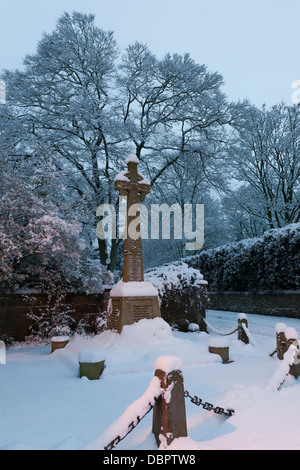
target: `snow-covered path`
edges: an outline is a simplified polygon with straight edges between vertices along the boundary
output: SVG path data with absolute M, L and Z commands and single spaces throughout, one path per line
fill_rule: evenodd
M 129 405 L 143 395 L 154 375 L 154 365 L 158 356 L 175 355 L 181 358 L 185 388 L 191 393 L 215 405 L 235 408 L 235 415 L 228 419 L 206 411 L 192 403 L 186 398 L 188 437 L 173 441 L 169 449 L 205 449 L 209 450 L 230 449 L 300 449 L 300 379 L 288 378 L 280 391 L 270 391 L 267 386 L 280 365 L 278 359 L 269 355 L 275 348 L 275 324 L 281 321 L 300 332 L 300 320 L 271 317 L 248 314 L 249 331 L 255 340 L 256 347 L 238 342 L 236 333 L 228 337 L 230 344 L 230 364 L 222 364 L 219 356 L 208 353 L 208 343 L 214 333 L 209 334 L 196 332 L 185 333 L 175 332 L 161 319 L 145 320 L 124 329 L 121 335 L 108 331 L 89 339 L 79 336 L 74 337 L 65 349 L 50 354 L 50 346 L 24 346 L 7 350 L 6 365 L 0 365 L 0 449 L 83 449 L 100 436 L 105 436 L 106 429 L 120 416 Z M 106 365 L 100 380 L 94 381 L 79 377 L 78 354 L 82 349 L 99 348 L 103 350 Z M 150 412 L 128 436 L 115 449 L 158 450 L 151 431 L 152 412 Z M 207 321 L 218 330 L 229 331 L 237 325 L 237 314 L 233 312 L 207 311 Z

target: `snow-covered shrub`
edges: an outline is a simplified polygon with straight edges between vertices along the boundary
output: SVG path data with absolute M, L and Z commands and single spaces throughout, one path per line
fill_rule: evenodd
M 181 262 L 171 264 L 166 264 L 160 267 L 145 272 L 145 280 L 152 283 L 157 289 L 159 298 L 162 317 L 171 325 L 187 331 L 189 324 L 194 323 L 198 324 L 203 330 L 203 319 L 205 316 L 205 310 L 207 298 L 206 288 L 207 282 L 199 270 L 188 266 L 187 263 Z
M 160 299 L 162 300 L 167 292 L 175 290 L 177 291 L 181 291 L 188 287 L 199 287 L 207 284 L 199 270 L 188 266 L 188 263 L 181 262 L 172 264 L 168 264 L 149 270 L 145 271 L 145 279 L 153 284 L 158 291 Z
M 111 283 L 110 274 L 104 269 L 92 257 L 90 248 L 81 235 L 81 227 L 75 218 L 67 220 L 62 217 L 59 210 L 52 201 L 35 193 L 33 186 L 21 179 L 16 172 L 0 173 L 0 289 L 11 291 L 21 291 L 33 289 L 46 293 L 53 290 L 53 285 L 73 290 L 100 292 L 104 284 Z
M 99 262 L 93 258 L 93 247 L 82 237 L 82 227 L 74 217 L 64 215 L 51 198 L 37 191 L 35 185 L 22 176 L 9 165 L 5 163 L 5 159 L 2 167 L 5 171 L 0 172 L 0 291 L 12 293 L 31 294 L 38 293 L 45 294 L 47 299 L 44 306 L 31 304 L 30 317 L 33 322 L 31 334 L 41 338 L 52 336 L 69 334 L 75 327 L 71 307 L 66 304 L 65 297 L 67 292 L 94 293 L 101 293 L 107 285 L 112 284 L 112 274 L 102 267 Z M 30 302 L 35 300 L 32 296 Z
M 71 336 L 76 327 L 75 319 L 71 316 L 74 312 L 65 301 L 66 293 L 62 290 L 57 288 L 57 286 L 53 286 L 55 290 L 51 293 L 49 290 L 46 303 L 40 306 L 36 306 L 36 298 L 33 296 L 24 296 L 30 308 L 29 310 L 28 317 L 32 320 L 32 324 L 30 328 L 30 332 L 29 339 L 44 340 L 56 336 Z

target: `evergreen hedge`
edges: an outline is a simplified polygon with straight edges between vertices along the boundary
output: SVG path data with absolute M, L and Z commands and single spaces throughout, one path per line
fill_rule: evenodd
M 197 255 L 183 259 L 189 266 L 199 270 L 208 282 L 208 290 L 221 292 L 226 291 L 237 291 L 246 292 L 267 291 L 300 290 L 300 222 L 278 229 L 268 230 L 262 237 L 248 239 L 204 251 Z

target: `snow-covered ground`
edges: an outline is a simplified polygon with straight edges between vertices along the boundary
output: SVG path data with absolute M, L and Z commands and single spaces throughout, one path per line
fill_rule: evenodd
M 188 437 L 174 440 L 168 449 L 212 450 L 261 449 L 267 450 L 300 449 L 300 381 L 288 376 L 279 392 L 272 385 L 282 362 L 268 354 L 275 350 L 276 340 L 275 324 L 282 322 L 300 332 L 300 320 L 247 314 L 253 344 L 245 345 L 237 340 L 237 333 L 227 337 L 230 345 L 230 363 L 222 364 L 219 356 L 208 353 L 208 345 L 216 331 L 209 334 L 196 332 L 183 333 L 174 331 L 162 319 L 146 320 L 124 328 L 121 335 L 108 331 L 92 338 L 77 336 L 63 349 L 50 353 L 50 345 L 36 346 L 20 345 L 6 351 L 6 364 L 0 364 L 0 449 L 79 449 L 100 448 L 109 437 L 109 432 L 121 426 L 123 413 L 135 402 L 138 407 L 139 400 L 153 381 L 155 362 L 160 356 L 177 356 L 181 360 L 185 390 L 217 406 L 235 408 L 235 415 L 227 419 L 192 403 L 189 398 L 185 398 L 188 430 Z M 116 446 L 115 450 L 158 450 L 151 430 L 152 410 L 126 438 Z M 85 349 L 101 349 L 105 358 L 105 368 L 99 380 L 90 381 L 85 377 L 79 378 L 78 354 Z M 237 325 L 237 313 L 208 310 L 207 321 L 217 330 L 230 331 Z

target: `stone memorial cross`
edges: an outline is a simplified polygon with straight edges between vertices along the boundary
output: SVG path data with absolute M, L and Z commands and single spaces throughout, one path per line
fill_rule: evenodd
M 128 171 L 121 172 L 115 179 L 115 189 L 119 191 L 121 197 L 127 197 L 127 202 L 124 247 L 124 254 L 123 277 L 112 289 L 110 293 L 110 300 L 108 312 L 107 328 L 121 332 L 124 325 L 129 325 L 145 318 L 149 319 L 161 316 L 159 304 L 158 293 L 155 287 L 150 282 L 144 282 L 141 226 L 140 209 L 139 204 L 150 191 L 150 183 L 143 176 L 139 174 L 137 168 L 139 161 L 137 157 L 132 155 L 127 158 Z M 134 224 L 136 230 L 130 231 L 131 224 Z
M 131 213 L 130 209 L 134 204 L 136 209 L 139 204 L 150 191 L 150 183 L 142 176 L 138 174 L 137 168 L 139 161 L 136 156 L 129 156 L 126 161 L 128 168 L 128 172 L 123 172 L 115 178 L 115 189 L 119 190 L 120 195 L 127 198 L 126 230 L 126 234 L 124 242 L 124 254 L 123 277 L 123 282 L 138 281 L 144 281 L 143 268 L 142 244 L 141 233 L 141 226 L 139 231 L 140 237 L 133 239 L 128 233 L 128 227 L 130 227 L 130 223 L 137 219 L 136 213 Z

